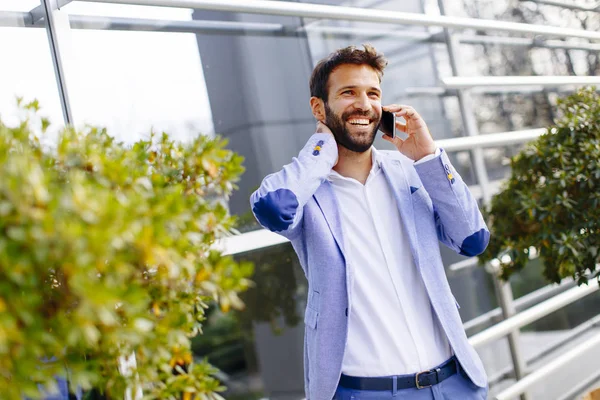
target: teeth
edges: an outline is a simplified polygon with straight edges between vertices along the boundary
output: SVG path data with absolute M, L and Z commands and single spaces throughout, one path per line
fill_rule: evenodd
M 369 124 L 369 120 L 367 119 L 353 119 L 355 120 L 351 120 L 347 121 L 351 124 L 356 125 L 367 125 Z

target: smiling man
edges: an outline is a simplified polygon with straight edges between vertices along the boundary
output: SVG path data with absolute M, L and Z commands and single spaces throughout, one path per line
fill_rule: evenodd
M 310 80 L 310 105 L 318 126 L 298 156 L 280 171 L 266 177 L 251 198 L 251 208 L 261 225 L 290 239 L 310 284 L 305 317 L 305 389 L 308 400 L 353 399 L 486 399 L 487 379 L 480 359 L 468 342 L 443 267 L 438 245 L 440 241 L 462 255 L 473 256 L 483 252 L 489 240 L 489 234 L 475 201 L 443 150 L 437 147 L 424 121 L 412 107 L 404 105 L 382 105 L 380 84 L 387 61 L 372 47 L 365 44 L 364 49 L 349 47 L 338 50 L 316 65 Z M 396 123 L 396 129 L 408 134 L 406 140 L 385 136 L 399 151 L 389 154 L 380 153 L 372 146 L 384 109 L 404 118 L 406 123 Z

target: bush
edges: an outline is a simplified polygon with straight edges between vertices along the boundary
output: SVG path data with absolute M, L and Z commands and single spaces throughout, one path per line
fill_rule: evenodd
M 224 148 L 227 142 L 200 135 L 188 144 L 176 143 L 163 133 L 127 146 L 110 137 L 104 129 L 89 127 L 81 131 L 70 128 L 63 130 L 51 146 L 43 145 L 45 134 L 34 134 L 34 130 L 46 132 L 49 122 L 37 117 L 38 103 L 34 101 L 24 106 L 26 116 L 20 125 L 11 128 L 0 121 L 0 328 L 0 389 L 3 398 L 40 397 L 37 383 L 51 387 L 54 376 L 68 376 L 72 386 L 98 389 L 109 397 L 122 398 L 126 386 L 141 385 L 149 398 L 195 398 L 222 398 L 213 392 L 222 390 L 210 364 L 191 360 L 190 338 L 200 332 L 207 302 L 215 300 L 223 310 L 243 307 L 237 293 L 249 287 L 250 264 L 239 264 L 211 249 L 214 240 L 228 234 L 234 222 L 227 210 L 225 202 L 242 170 L 241 157 Z M 118 358 L 133 353 L 137 356 L 137 367 L 132 374 L 119 374 Z
M 525 266 L 533 251 L 543 259 L 544 275 L 549 281 L 557 282 L 566 277 L 573 277 L 581 284 L 586 283 L 589 277 L 600 279 L 598 265 L 600 259 L 600 96 L 595 88 L 585 88 L 557 102 L 562 116 L 546 133 L 530 144 L 511 160 L 512 173 L 502 191 L 493 198 L 491 208 L 487 214 L 491 229 L 491 240 L 487 250 L 480 258 L 481 263 L 497 257 L 501 262 L 502 277 L 506 279 L 512 274 Z

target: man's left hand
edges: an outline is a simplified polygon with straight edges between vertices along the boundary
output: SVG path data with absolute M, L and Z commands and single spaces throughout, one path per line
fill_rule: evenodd
M 402 117 L 406 120 L 406 124 L 396 121 L 396 129 L 407 134 L 409 136 L 405 141 L 398 137 L 392 138 L 384 134 L 382 138 L 394 144 L 397 149 L 403 154 L 412 160 L 417 161 L 426 156 L 435 153 L 436 146 L 424 120 L 411 106 L 392 104 L 381 108 L 386 111 L 392 112 L 398 117 Z

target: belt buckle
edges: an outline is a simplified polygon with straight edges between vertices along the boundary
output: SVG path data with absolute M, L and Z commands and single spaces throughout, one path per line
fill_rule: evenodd
M 433 385 L 429 385 L 421 386 L 419 383 L 419 376 L 422 374 L 433 372 L 432 370 L 426 370 L 428 371 L 424 371 L 416 373 L 415 378 L 416 388 L 419 390 L 425 388 L 431 387 Z

